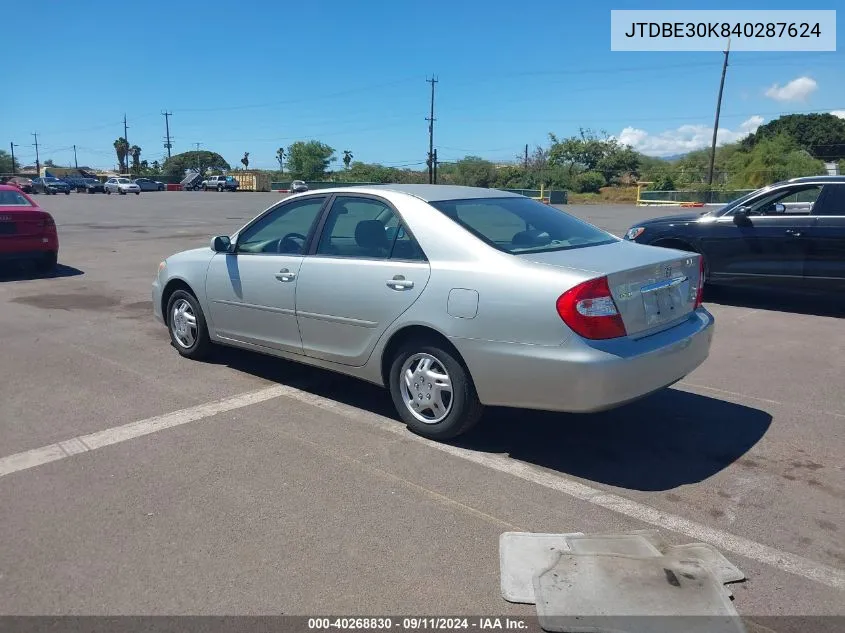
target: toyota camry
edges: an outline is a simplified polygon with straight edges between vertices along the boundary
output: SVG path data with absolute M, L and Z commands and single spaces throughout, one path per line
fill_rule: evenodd
M 213 237 L 209 246 L 178 253 L 161 262 L 152 289 L 154 316 L 169 329 L 172 344 L 183 357 L 201 358 L 216 345 L 235 346 L 336 371 L 386 387 L 402 420 L 416 433 L 439 440 L 456 437 L 478 422 L 485 405 L 572 412 L 593 412 L 621 406 L 677 382 L 708 358 L 715 320 L 702 305 L 703 269 L 699 254 L 637 244 L 618 238 L 563 211 L 524 196 L 491 189 L 435 185 L 382 185 L 332 188 L 293 195 L 271 206 L 233 234 Z

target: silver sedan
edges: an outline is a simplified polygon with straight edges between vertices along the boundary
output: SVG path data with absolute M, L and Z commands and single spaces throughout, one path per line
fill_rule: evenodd
M 181 252 L 161 262 L 152 290 L 155 317 L 168 327 L 174 348 L 186 358 L 201 358 L 217 344 L 252 350 L 347 374 L 388 388 L 401 418 L 414 432 L 443 440 L 464 433 L 479 420 L 484 405 L 589 413 L 617 407 L 675 383 L 708 358 L 715 320 L 700 302 L 704 278 L 699 254 L 629 243 L 553 207 L 525 197 L 496 190 L 436 185 L 388 185 L 327 189 L 291 196 L 272 206 L 232 235 L 214 237 L 208 247 Z

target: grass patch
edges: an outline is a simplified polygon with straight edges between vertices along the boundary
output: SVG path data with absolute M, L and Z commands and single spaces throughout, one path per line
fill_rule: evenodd
M 637 191 L 635 187 L 605 187 L 600 190 L 600 193 L 568 193 L 568 199 L 569 204 L 635 204 L 637 197 Z

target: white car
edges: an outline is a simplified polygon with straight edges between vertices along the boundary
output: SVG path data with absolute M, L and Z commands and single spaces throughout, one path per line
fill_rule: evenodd
M 114 177 L 108 179 L 104 184 L 104 189 L 107 194 L 116 193 L 123 195 L 130 193 L 134 193 L 135 195 L 139 195 L 141 191 L 140 186 L 127 178 L 119 177 Z

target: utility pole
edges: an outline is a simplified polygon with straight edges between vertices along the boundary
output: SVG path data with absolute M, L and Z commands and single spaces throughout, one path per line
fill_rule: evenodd
M 708 176 L 708 202 L 712 201 L 712 193 L 711 189 L 714 175 L 714 166 L 718 128 L 719 124 L 720 112 L 724 85 L 728 64 L 730 45 L 730 39 L 728 39 L 727 50 L 724 51 L 724 59 L 717 102 L 716 114 L 711 146 Z
M 166 125 L 166 142 L 164 146 L 167 150 L 168 154 L 168 159 L 172 158 L 171 157 L 171 150 L 172 146 L 170 137 L 169 126 L 169 117 L 173 114 L 166 111 L 161 114 L 165 117 Z
M 127 153 L 125 159 L 126 171 L 129 172 L 129 157 L 128 148 L 129 150 L 128 134 L 127 130 L 128 130 L 126 114 L 124 114 L 124 137 L 123 137 L 126 142 Z
M 435 85 L 438 81 L 433 74 L 431 79 L 427 79 L 426 81 L 431 84 L 431 92 L 430 117 L 426 119 L 429 123 L 429 147 L 428 158 L 429 180 L 429 184 L 434 184 L 434 158 L 433 139 L 434 123 L 435 119 L 434 114 Z
M 37 174 L 39 178 L 41 176 L 40 169 L 40 162 L 38 146 L 37 133 L 32 133 L 35 140 L 34 144 L 36 152 L 36 162 Z
M 527 171 L 528 165 L 528 144 L 526 144 L 524 150 L 524 167 Z
M 77 156 L 76 145 L 73 145 L 74 157 L 75 168 L 78 169 L 78 163 Z
M 18 145 L 13 142 L 10 142 L 11 153 L 12 165 L 12 176 L 16 175 L 16 165 L 15 161 L 14 148 Z
M 200 162 L 199 150 L 201 143 L 197 142 L 193 144 L 196 145 L 197 171 L 201 174 L 202 172 Z

